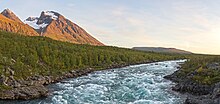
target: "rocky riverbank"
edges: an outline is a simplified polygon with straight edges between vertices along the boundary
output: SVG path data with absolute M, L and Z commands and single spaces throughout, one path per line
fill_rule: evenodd
M 179 70 L 170 75 L 163 77 L 177 83 L 176 85 L 172 87 L 172 90 L 179 92 L 183 94 L 187 95 L 187 97 L 185 101 L 185 104 L 220 104 L 220 83 L 218 83 L 210 85 L 206 85 L 198 83 L 192 80 L 191 77 L 192 74 L 190 74 L 184 77 L 179 76 L 180 71 L 181 73 L 181 67 Z
M 45 97 L 50 94 L 49 93 L 48 89 L 45 86 L 52 83 L 58 82 L 64 79 L 71 78 L 79 77 L 80 76 L 87 75 L 87 74 L 98 70 L 102 70 L 115 68 L 119 68 L 131 65 L 140 64 L 149 63 L 151 62 L 145 61 L 147 62 L 143 62 L 128 64 L 118 64 L 112 65 L 102 69 L 98 69 L 90 68 L 73 70 L 67 73 L 63 73 L 59 76 L 40 76 L 42 75 L 34 76 L 30 77 L 24 80 L 24 79 L 17 80 L 13 78 L 13 71 L 8 73 L 11 73 L 11 75 L 12 76 L 8 77 L 1 76 L 0 81 L 5 85 L 9 87 L 10 88 L 2 89 L 0 91 L 0 99 L 3 100 L 13 100 L 17 99 L 22 100 L 27 100 L 36 98 Z
M 49 92 L 48 93 L 48 89 L 44 86 L 46 85 L 57 82 L 61 81 L 63 79 L 69 78 L 76 77 L 84 75 L 91 72 L 95 69 L 89 68 L 86 69 L 80 70 L 74 70 L 68 73 L 66 73 L 60 76 L 55 77 L 53 76 L 36 76 L 30 77 L 25 80 L 16 80 L 12 78 L 3 78 L 5 85 L 9 86 L 10 88 L 5 89 L 0 91 L 0 99 L 8 100 L 11 99 L 18 99 L 25 100 L 37 98 L 47 96 Z

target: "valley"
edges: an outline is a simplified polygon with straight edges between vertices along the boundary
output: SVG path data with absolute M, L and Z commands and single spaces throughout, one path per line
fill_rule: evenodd
M 220 100 L 220 55 L 198 54 L 188 51 L 175 48 L 153 47 L 139 47 L 129 48 L 114 46 L 109 46 L 100 41 L 84 29 L 64 16 L 57 12 L 53 11 L 42 11 L 39 16 L 33 16 L 29 17 L 23 21 L 18 18 L 10 9 L 5 9 L 0 15 L 0 76 L 0 103 L 11 103 L 15 104 L 26 103 L 34 104 L 43 103 L 93 103 L 104 103 L 109 104 L 113 103 L 126 104 L 147 103 L 152 104 L 156 103 L 163 104 L 177 104 L 181 103 L 190 104 L 219 104 Z M 117 41 L 122 41 L 122 38 Z

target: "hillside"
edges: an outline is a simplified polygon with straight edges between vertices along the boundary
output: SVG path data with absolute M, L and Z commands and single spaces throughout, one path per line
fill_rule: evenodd
M 167 53 L 171 53 L 186 54 L 192 54 L 192 52 L 187 51 L 174 48 L 170 48 L 156 47 L 134 47 L 131 49 L 137 50 L 151 52 Z
M 0 32 L 0 72 L 1 76 L 0 81 L 0 99 L 29 99 L 44 96 L 48 93 L 46 88 L 42 86 L 65 78 L 80 76 L 95 70 L 107 69 L 108 68 L 121 67 L 127 65 L 141 63 L 145 63 L 164 60 L 171 60 L 175 59 L 184 58 L 182 56 L 161 54 L 157 53 L 145 52 L 136 51 L 128 49 L 114 47 L 85 45 L 73 44 L 66 42 L 62 42 L 53 40 L 49 38 L 37 36 L 38 37 L 28 37 L 17 34 L 10 33 L 6 32 Z

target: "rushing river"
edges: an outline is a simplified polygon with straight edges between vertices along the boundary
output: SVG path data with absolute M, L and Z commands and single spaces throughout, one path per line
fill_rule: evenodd
M 47 98 L 28 101 L 21 101 L 7 102 L 7 104 L 27 104 L 25 103 L 34 104 L 180 104 L 184 101 L 179 95 L 175 93 L 170 89 L 173 84 L 172 82 L 165 79 L 163 77 L 172 73 L 177 70 L 178 64 L 183 62 L 186 60 L 181 60 L 177 61 L 168 61 L 148 64 L 144 64 L 131 66 L 126 67 L 102 71 L 98 71 L 82 77 L 69 79 L 49 86 L 48 87 L 52 90 L 52 94 Z

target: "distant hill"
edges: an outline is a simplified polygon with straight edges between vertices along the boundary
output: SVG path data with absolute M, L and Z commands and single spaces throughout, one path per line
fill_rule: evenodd
M 170 48 L 158 47 L 134 47 L 131 49 L 137 50 L 151 52 L 157 52 L 168 53 L 172 53 L 187 54 L 192 54 L 192 52 L 187 51 L 179 49 L 174 48 Z

